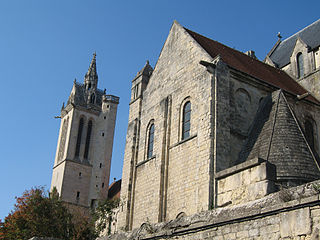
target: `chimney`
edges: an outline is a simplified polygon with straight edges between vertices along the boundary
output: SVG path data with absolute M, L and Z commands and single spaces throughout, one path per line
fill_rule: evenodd
M 250 57 L 255 58 L 253 59 L 257 59 L 256 55 L 255 57 L 255 52 L 252 50 L 250 50 L 244 53 Z

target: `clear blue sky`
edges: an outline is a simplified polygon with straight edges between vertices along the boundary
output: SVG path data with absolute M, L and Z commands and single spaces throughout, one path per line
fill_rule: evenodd
M 99 88 L 106 88 L 108 94 L 113 94 L 120 97 L 116 127 L 111 173 L 111 177 L 121 178 L 131 81 L 148 59 L 153 67 L 171 27 L 172 22 L 176 20 L 183 26 L 241 51 L 254 50 L 259 58 L 263 59 L 276 41 L 278 31 L 285 38 L 313 22 L 319 18 L 320 0 L 303 2 L 299 1 L 215 1 L 211 0 L 203 1 L 171 0 L 151 1 L 63 0 L 1 0 L 0 5 L 0 80 L 1 84 L 0 103 L 1 108 L 0 129 L 0 219 L 4 218 L 13 208 L 16 196 L 20 196 L 25 189 L 40 185 L 50 187 L 52 168 L 56 149 L 60 120 L 53 118 L 60 114 L 62 102 L 67 100 L 75 77 L 82 82 L 92 57 L 93 51 L 97 51 L 97 67 L 99 78 Z

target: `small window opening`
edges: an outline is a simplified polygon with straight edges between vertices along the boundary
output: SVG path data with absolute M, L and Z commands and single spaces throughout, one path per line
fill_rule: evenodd
M 102 168 L 102 164 L 101 162 L 99 167 Z
M 102 189 L 104 187 L 104 183 L 102 183 Z
M 297 55 L 297 70 L 298 78 L 303 77 L 304 73 L 304 67 L 303 56 L 301 52 L 300 51 Z
M 79 199 L 80 197 L 80 192 L 78 190 L 77 193 L 76 198 Z
M 91 83 L 89 83 L 88 86 L 88 90 L 92 89 L 91 88 Z
M 92 199 L 91 202 L 91 208 L 95 208 L 96 206 L 96 201 L 97 203 L 96 199 Z
M 104 135 L 103 131 L 101 135 L 104 136 Z
M 106 116 L 104 116 L 104 119 L 106 119 Z
M 107 105 L 107 109 L 108 108 L 111 106 Z
M 98 185 L 95 186 L 98 188 Z
M 81 177 L 82 173 L 80 171 L 79 173 L 79 177 Z

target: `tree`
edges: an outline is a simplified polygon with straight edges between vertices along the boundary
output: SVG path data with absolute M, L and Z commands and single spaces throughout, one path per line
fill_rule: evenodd
M 16 197 L 16 204 L 14 205 L 14 209 L 4 220 L 4 222 L 0 222 L 0 240 L 27 239 L 35 236 L 40 237 L 53 237 L 63 239 L 70 239 L 74 234 L 74 230 L 72 222 L 72 216 L 68 210 L 59 199 L 59 196 L 55 188 L 50 195 L 50 197 L 47 196 L 43 187 L 38 187 L 25 191 L 21 197 Z
M 20 240 L 29 239 L 33 237 L 50 237 L 68 240 L 89 240 L 94 239 L 113 221 L 113 209 L 118 206 L 118 200 L 104 200 L 100 201 L 97 208 L 90 213 L 74 206 L 74 208 L 67 207 L 67 205 L 60 200 L 57 190 L 54 188 L 48 197 L 43 187 L 36 187 L 29 190 L 25 191 L 21 197 L 16 197 L 16 202 L 14 206 L 14 210 L 4 219 L 3 223 L 0 219 L 0 240 Z
M 95 223 L 95 227 L 98 234 L 102 233 L 107 227 L 108 229 L 107 233 L 110 234 L 111 232 L 111 228 L 110 226 L 114 219 L 114 209 L 118 207 L 119 205 L 119 199 L 112 200 L 108 199 L 104 199 L 104 200 L 99 201 L 97 208 L 94 211 L 92 215 L 93 215 L 93 219 Z

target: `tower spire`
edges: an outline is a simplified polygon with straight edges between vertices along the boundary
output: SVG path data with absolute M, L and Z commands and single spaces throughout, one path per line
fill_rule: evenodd
M 96 52 L 94 52 L 92 60 L 89 67 L 88 71 L 85 76 L 84 81 L 84 83 L 86 90 L 92 90 L 90 89 L 96 90 L 97 86 L 98 78 L 96 67 Z

